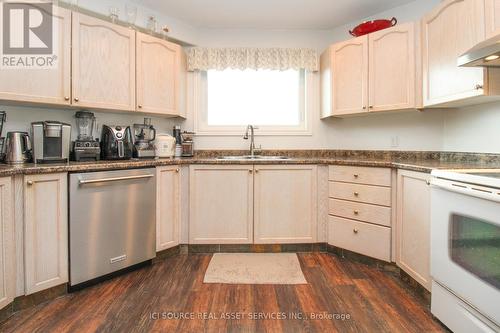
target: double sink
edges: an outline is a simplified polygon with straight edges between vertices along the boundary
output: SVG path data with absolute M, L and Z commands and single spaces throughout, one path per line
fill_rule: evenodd
M 291 160 L 291 157 L 281 156 L 258 155 L 242 155 L 240 156 L 223 156 L 216 158 L 219 160 L 227 160 L 240 161 L 251 160 L 268 161 Z

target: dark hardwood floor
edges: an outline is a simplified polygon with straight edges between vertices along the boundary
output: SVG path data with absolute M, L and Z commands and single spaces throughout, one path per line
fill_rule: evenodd
M 398 278 L 363 264 L 351 262 L 325 253 L 298 254 L 308 285 L 243 285 L 203 284 L 203 277 L 212 255 L 179 255 L 165 259 L 150 266 L 81 291 L 64 296 L 44 304 L 17 313 L 0 327 L 0 332 L 259 332 L 441 332 L 446 331 L 432 316 L 417 296 L 413 295 Z M 350 316 L 342 318 L 312 318 L 312 314 L 322 314 Z M 234 318 L 223 319 L 223 313 Z M 208 319 L 198 318 L 204 314 Z

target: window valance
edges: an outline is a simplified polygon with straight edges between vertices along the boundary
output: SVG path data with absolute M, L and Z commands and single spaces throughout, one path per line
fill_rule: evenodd
M 300 48 L 202 48 L 196 47 L 188 50 L 188 71 L 195 71 L 219 70 L 230 69 L 264 69 L 275 70 L 304 69 L 310 71 L 318 71 L 318 58 L 317 53 L 314 49 Z

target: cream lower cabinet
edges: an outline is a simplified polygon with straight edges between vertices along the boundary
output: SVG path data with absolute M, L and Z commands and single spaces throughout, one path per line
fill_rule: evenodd
M 253 242 L 253 165 L 191 165 L 190 170 L 190 209 L 189 240 L 190 244 L 249 244 Z
M 156 167 L 157 191 L 156 218 L 156 248 L 157 252 L 173 247 L 179 244 L 180 222 L 180 166 Z
M 486 38 L 490 38 L 500 34 L 500 0 L 485 0 L 486 27 Z
M 54 174 L 30 175 L 24 176 L 24 230 L 25 286 L 25 291 L 27 295 L 68 282 L 68 190 L 66 173 L 58 173 Z
M 500 69 L 472 68 L 457 67 L 457 58 L 485 38 L 485 0 L 444 0 L 431 12 L 422 19 L 423 51 L 423 97 L 424 107 L 458 107 L 485 102 L 489 102 L 500 99 Z M 496 14 L 486 11 L 490 18 L 490 34 L 494 27 L 496 18 L 491 16 Z M 488 2 L 490 9 L 498 5 L 498 1 Z
M 135 111 L 136 107 L 135 98 L 136 90 L 135 61 L 136 49 L 135 34 L 134 30 L 79 13 L 73 11 L 72 18 L 72 89 L 73 105 L 81 107 Z
M 317 227 L 317 167 L 304 165 L 256 165 L 254 179 L 254 242 L 258 244 L 279 243 L 316 243 Z
M 428 184 L 430 178 L 430 174 L 399 170 L 397 178 L 397 211 L 396 234 L 396 261 L 397 265 L 422 285 L 429 290 L 431 289 L 430 264 L 430 188 Z
M 55 6 L 53 6 L 54 46 L 54 53 L 57 57 L 56 64 L 53 68 L 33 69 L 35 68 L 14 68 L 10 69 L 6 67 L 0 68 L 0 100 L 14 101 L 58 105 L 71 105 L 71 99 L 70 83 L 71 49 L 71 13 L 69 10 Z
M 0 309 L 2 309 L 13 301 L 15 294 L 15 255 L 15 240 L 14 229 L 12 181 L 10 177 L 0 178 Z

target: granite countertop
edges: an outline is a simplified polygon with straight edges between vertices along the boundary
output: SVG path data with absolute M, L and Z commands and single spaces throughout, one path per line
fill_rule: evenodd
M 444 153 L 434 152 L 392 152 L 370 151 L 273 151 L 268 153 L 272 155 L 280 155 L 293 156 L 287 160 L 219 160 L 216 156 L 236 155 L 240 152 L 230 151 L 202 151 L 192 158 L 179 158 L 169 159 L 110 161 L 86 162 L 71 162 L 64 164 L 27 164 L 15 166 L 2 164 L 0 168 L 0 176 L 8 176 L 22 174 L 36 174 L 66 172 L 81 172 L 141 168 L 174 165 L 187 165 L 196 164 L 241 165 L 290 164 L 346 165 L 356 166 L 385 167 L 430 173 L 433 169 L 471 169 L 500 168 L 500 156 L 491 154 Z

